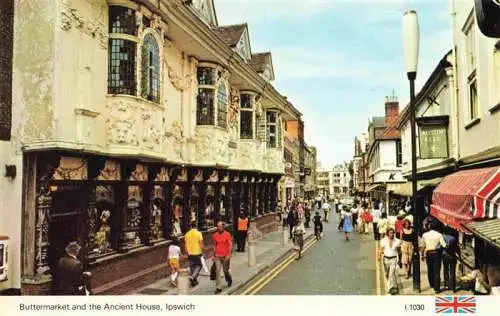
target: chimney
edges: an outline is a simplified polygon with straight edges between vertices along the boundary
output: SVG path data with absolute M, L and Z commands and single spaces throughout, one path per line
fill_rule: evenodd
M 393 126 L 396 122 L 398 118 L 399 114 L 399 102 L 396 96 L 394 95 L 392 96 L 387 96 L 385 99 L 385 123 L 386 127 Z

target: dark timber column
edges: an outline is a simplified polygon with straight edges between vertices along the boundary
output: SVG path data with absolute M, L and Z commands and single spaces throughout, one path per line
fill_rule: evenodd
M 35 237 L 35 272 L 37 277 L 50 279 L 49 250 L 49 241 L 50 219 L 53 200 L 50 191 L 49 185 L 55 170 L 59 167 L 60 159 L 58 155 L 45 154 L 47 155 L 40 156 L 38 162 L 38 185 L 36 203 L 36 214 Z

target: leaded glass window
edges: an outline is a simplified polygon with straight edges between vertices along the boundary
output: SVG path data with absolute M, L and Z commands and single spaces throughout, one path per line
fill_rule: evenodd
M 214 125 L 214 90 L 207 88 L 198 88 L 197 109 L 197 125 Z
M 199 67 L 197 71 L 197 76 L 198 84 L 201 85 L 215 85 L 214 69 L 209 67 Z
M 269 111 L 268 110 L 266 119 L 267 131 L 267 147 L 270 148 L 276 148 L 277 146 L 277 112 L 273 111 Z
M 109 39 L 109 52 L 108 75 L 108 93 L 113 94 L 126 94 L 135 95 L 136 91 L 136 73 L 135 69 L 136 43 L 132 41 L 121 39 Z
M 219 85 L 217 93 L 217 99 L 218 121 L 218 126 L 225 128 L 226 128 L 227 124 L 227 105 L 228 101 L 226 85 L 222 82 Z
M 153 35 L 147 34 L 144 39 L 142 49 L 141 88 L 141 95 L 142 97 L 151 101 L 158 102 L 160 95 L 160 71 L 159 50 L 158 45 Z
M 197 125 L 215 125 L 215 111 L 214 107 L 215 89 L 215 69 L 210 67 L 199 67 L 197 70 L 197 79 L 199 87 L 198 89 L 197 108 Z M 218 120 L 221 118 L 218 116 Z M 227 105 L 227 99 L 226 102 Z M 227 114 L 227 108 L 226 111 Z
M 252 95 L 246 94 L 241 94 L 240 99 L 240 139 L 253 139 L 253 117 L 254 111 L 253 113 Z
M 136 22 L 136 18 L 135 11 L 129 8 L 118 6 L 109 6 L 109 33 L 119 33 L 132 35 L 136 35 L 137 29 Z

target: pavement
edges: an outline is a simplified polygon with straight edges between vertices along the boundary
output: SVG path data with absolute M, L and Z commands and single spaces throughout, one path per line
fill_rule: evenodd
M 257 241 L 256 249 L 257 257 L 257 263 L 254 267 L 249 267 L 248 262 L 248 244 L 243 253 L 233 251 L 230 270 L 233 278 L 233 284 L 231 288 L 223 288 L 222 294 L 230 294 L 237 291 L 248 283 L 255 277 L 278 262 L 285 256 L 293 251 L 293 245 L 290 239 L 286 245 L 282 245 L 281 241 L 283 232 L 281 227 L 278 231 L 272 232 L 264 235 L 261 239 Z M 170 285 L 170 278 L 167 277 L 147 286 L 129 293 L 133 295 L 178 295 L 178 290 Z M 189 295 L 213 295 L 215 290 L 215 282 L 210 280 L 209 273 L 202 271 L 198 279 L 199 283 L 196 287 L 189 289 Z M 314 234 L 312 229 L 306 229 L 305 241 Z M 212 263 L 209 258 L 206 265 L 210 268 Z
M 398 268 L 398 279 L 399 295 L 425 295 L 434 296 L 436 295 L 433 289 L 430 287 L 427 276 L 427 266 L 425 261 L 420 261 L 420 292 L 413 291 L 413 277 L 406 278 L 406 274 L 404 270 Z M 381 270 L 380 271 L 382 283 L 380 285 L 379 293 L 383 295 L 390 295 L 386 291 L 386 280 L 382 265 L 383 264 L 379 263 L 377 269 Z M 455 292 L 448 290 L 444 290 L 438 294 L 441 295 L 449 295 L 453 296 L 462 295 L 473 295 L 472 291 L 462 290 Z M 442 273 L 441 276 L 441 288 L 444 289 L 444 278 Z M 459 276 L 457 271 L 457 281 Z M 377 245 L 375 242 L 375 248 Z M 440 270 L 443 271 L 443 268 Z

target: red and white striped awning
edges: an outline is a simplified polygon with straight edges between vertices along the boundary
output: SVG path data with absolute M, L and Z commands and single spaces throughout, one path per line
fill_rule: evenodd
M 460 171 L 453 174 L 446 176 L 436 189 L 434 190 L 431 208 L 431 214 L 445 224 L 463 232 L 469 233 L 462 225 L 475 220 L 485 218 L 500 218 L 500 167 L 486 168 Z

